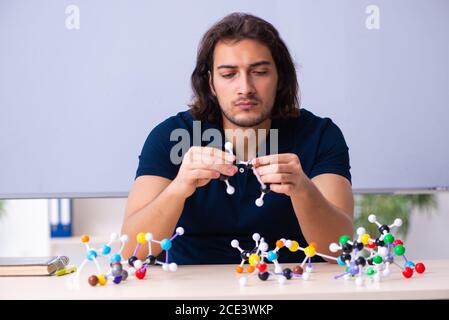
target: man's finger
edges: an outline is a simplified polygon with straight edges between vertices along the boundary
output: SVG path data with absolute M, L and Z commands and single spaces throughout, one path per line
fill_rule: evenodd
M 262 176 L 267 174 L 278 173 L 292 173 L 294 172 L 292 167 L 290 164 L 276 163 L 274 164 L 273 164 L 261 166 L 256 169 L 259 175 Z
M 289 160 L 285 157 L 288 155 L 284 154 L 276 154 L 272 155 L 269 155 L 256 158 L 255 158 L 254 162 L 254 166 L 257 167 L 265 165 L 267 165 L 275 163 L 287 163 L 288 161 Z
M 275 173 L 273 174 L 269 174 L 262 176 L 261 177 L 262 182 L 266 184 L 278 184 L 291 183 L 293 179 L 291 174 L 279 173 Z

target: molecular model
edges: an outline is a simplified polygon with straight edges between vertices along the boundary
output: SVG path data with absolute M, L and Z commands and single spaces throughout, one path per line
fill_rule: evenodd
M 390 265 L 395 265 L 401 270 L 404 277 L 408 278 L 412 277 L 414 270 L 418 273 L 423 273 L 425 270 L 425 266 L 422 262 L 416 264 L 406 258 L 404 244 L 400 239 L 396 239 L 390 232 L 391 228 L 402 226 L 402 219 L 395 219 L 392 225 L 383 225 L 378 222 L 375 215 L 369 215 L 368 221 L 377 225 L 380 236 L 373 240 L 362 226 L 356 230 L 357 238 L 351 241 L 349 236 L 341 236 L 339 240 L 339 244 L 333 243 L 329 246 L 331 252 L 343 251 L 337 259 L 338 264 L 346 267 L 345 273 L 335 276 L 335 279 L 342 278 L 347 279 L 354 278 L 357 286 L 362 286 L 366 279 L 373 280 L 377 282 L 391 274 Z M 395 261 L 395 257 L 403 257 L 404 261 L 403 267 Z
M 255 242 L 255 247 L 251 250 L 244 250 L 240 248 L 238 240 L 233 240 L 231 243 L 231 247 L 239 249 L 242 261 L 236 268 L 236 273 L 242 273 L 244 270 L 244 265 L 247 261 L 249 264 L 246 269 L 250 276 L 242 276 L 239 280 L 242 286 L 246 285 L 249 279 L 257 273 L 260 280 L 265 281 L 271 276 L 275 276 L 280 284 L 284 284 L 288 280 L 295 278 L 300 278 L 306 281 L 310 279 L 310 275 L 313 269 L 312 264 L 312 259 L 315 255 L 336 260 L 338 259 L 316 252 L 316 243 L 311 243 L 305 248 L 300 247 L 298 241 L 281 239 L 276 242 L 276 246 L 274 250 L 268 251 L 268 245 L 258 233 L 253 234 L 253 239 Z M 301 265 L 296 265 L 293 269 L 285 268 L 278 262 L 279 250 L 285 246 L 292 252 L 300 250 L 304 252 L 306 256 Z M 270 271 L 263 259 L 266 259 L 274 264 L 274 272 Z M 307 262 L 307 265 L 304 271 L 304 266 Z
M 116 233 L 111 233 L 110 241 L 99 249 L 94 249 L 89 246 L 89 236 L 84 234 L 81 238 L 81 242 L 86 246 L 86 254 L 84 260 L 78 269 L 74 279 L 77 281 L 85 265 L 89 262 L 94 262 L 99 275 L 91 275 L 88 279 L 88 283 L 92 286 L 98 285 L 105 286 L 110 278 L 116 285 L 123 281 L 127 280 L 129 276 L 134 276 L 139 279 L 143 279 L 150 265 L 161 264 L 164 271 L 171 271 L 173 272 L 177 270 L 177 264 L 173 262 L 169 264 L 169 257 L 168 252 L 172 246 L 172 241 L 178 236 L 182 235 L 184 231 L 183 227 L 178 227 L 174 236 L 169 239 L 164 239 L 161 241 L 154 240 L 152 233 L 140 233 L 136 235 L 137 244 L 133 254 L 127 261 L 122 261 L 121 253 L 125 245 L 129 240 L 127 234 L 120 237 L 121 246 L 118 252 L 112 253 L 111 244 L 120 238 Z M 159 243 L 161 247 L 166 253 L 165 258 L 165 262 L 159 262 L 152 253 L 151 242 Z M 136 255 L 141 245 L 148 243 L 149 254 L 144 261 L 139 260 Z M 98 257 L 106 257 L 109 261 L 110 270 L 106 273 L 103 272 L 98 261 Z M 129 269 L 127 270 L 124 268 L 128 263 Z
M 85 258 L 75 274 L 75 280 L 77 281 L 85 265 L 89 262 L 93 261 L 97 269 L 98 275 L 92 275 L 88 278 L 88 282 L 91 286 L 95 286 L 98 284 L 101 286 L 105 285 L 109 279 L 113 279 L 114 283 L 118 284 L 122 281 L 125 281 L 128 277 L 128 272 L 123 267 L 121 260 L 121 253 L 126 242 L 128 242 L 128 236 L 123 234 L 120 238 L 121 246 L 118 252 L 113 254 L 112 251 L 111 244 L 119 238 L 116 233 L 111 233 L 110 240 L 107 244 L 101 246 L 101 249 L 95 249 L 90 247 L 89 244 L 90 239 L 88 235 L 83 235 L 81 238 L 81 242 L 86 246 L 86 253 Z M 110 263 L 110 268 L 107 273 L 103 273 L 97 258 L 100 256 L 106 257 Z
M 280 283 L 285 283 L 286 278 L 283 274 L 282 266 L 277 261 L 280 247 L 276 247 L 275 249 L 268 252 L 268 245 L 258 233 L 254 233 L 252 237 L 255 242 L 255 247 L 251 250 L 244 250 L 239 247 L 239 241 L 235 239 L 231 241 L 231 246 L 238 249 L 240 251 L 240 255 L 242 259 L 241 263 L 236 268 L 236 273 L 242 273 L 245 262 L 250 263 L 246 270 L 251 275 L 247 276 L 243 276 L 238 280 L 242 286 L 245 286 L 250 278 L 256 274 L 258 274 L 260 280 L 264 281 L 268 279 L 271 274 L 277 277 Z M 264 259 L 274 263 L 275 267 L 275 271 L 273 272 L 269 271 L 267 267 L 267 263 L 264 262 Z
M 156 265 L 157 264 L 161 265 L 164 271 L 168 271 L 175 272 L 177 269 L 177 264 L 173 262 L 169 263 L 169 251 L 172 246 L 172 242 L 176 237 L 184 234 L 184 230 L 182 227 L 178 227 L 174 235 L 169 239 L 164 239 L 160 241 L 154 240 L 152 233 L 140 233 L 136 235 L 137 244 L 132 256 L 128 259 L 129 271 L 129 275 L 135 275 L 138 279 L 142 279 L 145 277 L 147 269 L 152 265 Z M 152 242 L 160 244 L 161 248 L 165 251 L 165 262 L 158 261 L 156 257 L 152 253 Z M 148 250 L 149 254 L 144 261 L 139 260 L 136 256 L 141 245 L 146 245 L 144 244 L 148 244 Z
M 236 164 L 244 165 L 248 171 L 251 169 L 253 173 L 256 177 L 260 185 L 261 193 L 260 197 L 256 199 L 255 204 L 259 207 L 263 206 L 264 203 L 263 198 L 265 195 L 271 191 L 268 185 L 264 184 L 261 179 L 257 171 L 253 165 L 253 159 L 248 161 L 237 161 Z M 227 187 L 226 192 L 230 195 L 234 194 L 235 189 L 228 181 L 230 177 L 226 175 L 220 174 L 220 180 L 225 182 Z M 227 152 L 233 155 L 233 144 L 230 142 L 226 142 L 224 147 Z M 244 168 L 240 168 L 240 172 L 243 172 Z
M 333 260 L 337 260 L 337 258 L 317 252 L 316 249 L 316 243 L 314 242 L 309 243 L 307 247 L 302 248 L 297 241 L 293 240 L 289 240 L 281 239 L 287 249 L 288 248 L 291 252 L 301 251 L 305 253 L 305 257 L 300 265 L 295 266 L 291 272 L 291 276 L 287 278 L 290 279 L 292 275 L 294 277 L 301 277 L 302 275 L 303 280 L 309 280 L 311 274 L 313 270 L 312 259 L 314 256 L 318 256 L 329 259 Z M 304 269 L 304 267 L 307 262 L 307 265 Z M 278 244 L 281 245 L 281 243 Z

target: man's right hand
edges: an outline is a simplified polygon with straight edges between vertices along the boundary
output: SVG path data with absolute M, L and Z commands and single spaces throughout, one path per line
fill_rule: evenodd
M 176 177 L 172 182 L 172 187 L 184 197 L 187 198 L 192 195 L 197 188 L 206 185 L 210 180 L 219 178 L 221 174 L 228 176 L 232 176 L 237 172 L 238 168 L 233 164 L 235 160 L 235 156 L 213 147 L 206 147 L 192 146 L 185 155 L 182 162 L 178 173 Z

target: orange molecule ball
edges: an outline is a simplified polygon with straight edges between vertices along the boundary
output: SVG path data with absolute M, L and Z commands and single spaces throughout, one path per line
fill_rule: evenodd
M 86 235 L 84 235 L 81 237 L 81 241 L 82 243 L 86 243 L 89 242 L 90 239 L 88 235 L 84 234 Z
M 248 265 L 246 269 L 246 270 L 248 273 L 252 273 L 254 271 L 255 267 L 251 265 Z
M 284 242 L 282 240 L 278 240 L 277 242 L 276 240 L 276 247 L 281 248 L 284 246 Z
M 237 273 L 242 273 L 243 271 L 243 267 L 239 265 L 239 266 L 236 267 L 235 270 Z
M 317 244 L 315 243 L 317 242 L 312 242 L 308 245 L 316 249 Z

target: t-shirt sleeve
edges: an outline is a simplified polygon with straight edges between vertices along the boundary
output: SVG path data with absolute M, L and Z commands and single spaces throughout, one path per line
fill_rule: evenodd
M 321 174 L 328 173 L 338 174 L 348 179 L 351 184 L 352 184 L 350 169 L 349 150 L 343 135 L 341 131 L 336 124 L 334 124 L 329 118 L 329 121 L 321 136 L 320 143 L 318 148 L 316 160 L 309 176 L 310 179 Z
M 146 140 L 139 156 L 139 161 L 135 179 L 140 176 L 145 175 L 151 175 L 163 177 L 172 180 L 176 177 L 179 166 L 173 164 L 170 158 L 170 147 L 171 149 L 170 135 L 171 129 L 168 121 L 167 120 L 158 125 L 151 131 Z

